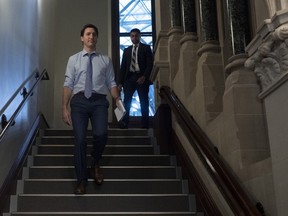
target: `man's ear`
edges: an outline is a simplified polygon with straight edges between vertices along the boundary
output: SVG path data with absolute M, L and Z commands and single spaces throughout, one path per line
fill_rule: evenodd
M 80 40 L 81 38 L 81 42 L 83 42 L 83 37 L 81 35 Z

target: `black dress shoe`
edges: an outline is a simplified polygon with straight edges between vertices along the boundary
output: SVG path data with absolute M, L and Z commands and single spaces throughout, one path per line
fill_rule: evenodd
M 87 183 L 83 181 L 81 181 L 77 186 L 74 191 L 74 194 L 78 195 L 82 195 L 86 193 L 86 187 Z
M 94 180 L 97 185 L 101 185 L 102 184 L 104 180 L 104 176 L 101 169 L 99 165 L 94 165 L 96 166 L 91 166 L 91 172 Z

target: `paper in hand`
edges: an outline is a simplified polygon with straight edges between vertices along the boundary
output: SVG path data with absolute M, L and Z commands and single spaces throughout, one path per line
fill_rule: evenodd
M 119 101 L 116 103 L 117 106 L 114 111 L 116 117 L 118 122 L 121 121 L 126 113 L 126 110 L 124 106 L 122 101 L 121 100 L 117 100 Z

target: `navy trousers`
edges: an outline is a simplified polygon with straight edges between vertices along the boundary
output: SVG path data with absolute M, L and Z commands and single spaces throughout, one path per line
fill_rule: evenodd
M 105 95 L 94 94 L 88 99 L 84 96 L 85 95 L 81 93 L 73 96 L 70 103 L 71 111 L 71 115 L 73 128 L 73 132 L 75 137 L 74 158 L 74 163 L 76 175 L 78 182 L 85 181 L 88 179 L 87 162 L 86 158 L 87 154 L 87 142 L 86 138 L 88 125 L 90 120 L 91 121 L 93 140 L 93 146 L 92 150 L 91 155 L 93 159 L 91 165 L 93 166 L 99 163 L 107 141 L 108 119 L 108 111 L 109 103 Z
M 127 80 L 123 83 L 124 99 L 124 103 L 126 111 L 127 111 L 125 116 L 124 116 L 123 121 L 128 127 L 129 123 L 129 112 L 131 107 L 131 103 L 134 92 L 137 91 L 139 97 L 141 109 L 141 113 L 142 117 L 141 120 L 141 124 L 143 128 L 148 128 L 149 124 L 149 100 L 148 96 L 149 90 L 149 84 L 142 84 L 140 85 L 136 83 L 137 79 L 141 76 L 140 74 L 130 73 Z

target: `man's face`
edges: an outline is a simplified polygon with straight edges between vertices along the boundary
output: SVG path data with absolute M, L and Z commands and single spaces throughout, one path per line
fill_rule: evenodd
M 81 36 L 81 40 L 83 43 L 84 47 L 88 48 L 89 49 L 94 49 L 96 48 L 97 40 L 98 37 L 96 31 L 92 28 L 86 28 L 84 32 L 83 36 Z
M 131 32 L 130 34 L 130 38 L 133 44 L 138 44 L 140 41 L 141 35 L 139 33 L 135 32 Z

